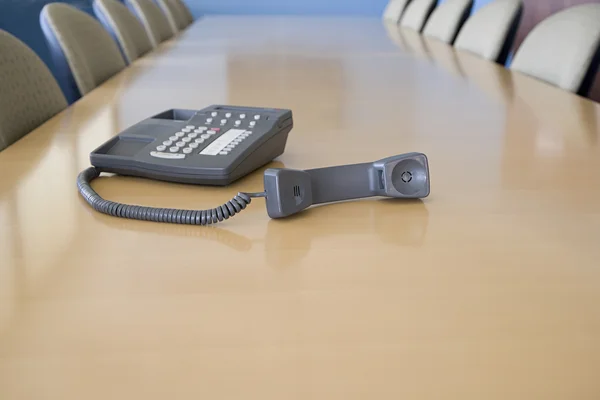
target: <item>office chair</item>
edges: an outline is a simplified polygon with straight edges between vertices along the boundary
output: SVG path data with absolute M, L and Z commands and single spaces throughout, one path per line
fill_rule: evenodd
M 383 16 L 384 21 L 389 22 L 394 24 L 398 24 L 407 6 L 410 2 L 410 0 L 390 0 L 386 7 L 384 11 Z
M 438 0 L 413 0 L 408 4 L 399 24 L 403 28 L 408 28 L 420 33 L 422 30 L 429 17 L 435 8 Z
M 95 14 L 98 19 L 119 45 L 123 55 L 128 64 L 152 50 L 152 44 L 149 37 L 141 24 L 137 19 L 123 4 L 116 0 L 94 0 L 93 9 Z
M 584 4 L 568 8 L 549 17 L 537 25 L 528 35 L 516 53 L 510 69 L 523 73 L 563 89 L 587 97 L 591 88 L 600 63 L 600 4 Z
M 523 5 L 522 0 L 495 0 L 475 12 L 466 22 L 460 31 L 455 42 L 455 47 L 460 50 L 464 50 L 477 55 L 487 60 L 504 65 L 510 53 L 522 15 L 523 9 Z
M 180 31 L 185 29 L 189 24 L 185 15 L 176 0 L 156 0 L 156 2 L 166 17 L 172 30 L 176 33 Z
M 103 29 L 102 25 L 86 13 L 66 4 L 60 3 L 50 3 L 43 7 L 40 16 L 40 23 L 59 73 L 59 78 L 65 81 L 67 99 L 71 102 L 88 93 L 127 66 L 117 45 L 108 32 Z
M 125 0 L 125 4 L 139 20 L 142 24 L 148 35 L 154 48 L 158 47 L 159 44 L 173 37 L 175 33 L 171 27 L 166 17 L 158 6 L 151 0 Z
M 427 22 L 423 31 L 424 36 L 430 37 L 451 45 L 453 44 L 461 28 L 468 19 L 473 7 L 473 0 L 447 0 L 446 2 L 438 6 L 432 13 Z
M 67 107 L 67 102 L 58 84 L 50 71 L 41 59 L 26 45 L 18 39 L 5 31 L 0 30 L 0 152 Z

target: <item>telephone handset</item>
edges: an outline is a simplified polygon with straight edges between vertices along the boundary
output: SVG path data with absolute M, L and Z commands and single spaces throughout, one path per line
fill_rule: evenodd
M 218 207 L 207 210 L 166 209 L 118 203 L 103 199 L 91 186 L 90 182 L 104 172 L 176 182 L 209 185 L 226 185 L 261 167 L 283 153 L 288 135 L 293 126 L 292 111 L 280 109 L 214 105 L 198 111 L 174 109 L 166 111 L 138 123 L 112 138 L 91 153 L 90 159 L 93 166 L 80 173 L 76 181 L 80 194 L 96 211 L 123 218 L 182 224 L 201 225 L 213 224 L 230 218 L 244 209 L 254 197 L 266 197 L 267 214 L 272 218 L 286 217 L 301 211 L 312 205 L 336 201 L 378 196 L 402 198 L 426 198 L 430 193 L 428 159 L 422 153 L 409 153 L 386 158 L 375 162 L 307 170 L 267 169 L 264 174 L 264 193 L 238 193 L 233 199 Z

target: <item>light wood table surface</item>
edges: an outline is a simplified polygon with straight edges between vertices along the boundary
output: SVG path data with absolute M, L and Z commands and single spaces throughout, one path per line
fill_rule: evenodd
M 600 106 L 437 43 L 385 28 L 378 19 L 274 17 L 206 17 L 0 154 L 0 399 L 345 399 L 600 399 Z M 430 159 L 432 193 L 425 201 L 366 200 L 316 207 L 286 220 L 269 220 L 261 198 L 235 218 L 214 227 L 190 227 L 125 220 L 94 213 L 79 196 L 74 183 L 78 172 L 89 166 L 89 152 L 121 130 L 157 112 L 174 107 L 198 109 L 216 103 L 292 108 L 295 122 L 284 154 L 270 166 L 309 168 L 370 161 L 410 151 L 426 152 Z M 165 207 L 204 208 L 221 204 L 238 191 L 262 191 L 262 175 L 259 171 L 225 188 L 180 185 L 117 176 L 100 179 L 93 184 L 104 197 L 117 201 Z

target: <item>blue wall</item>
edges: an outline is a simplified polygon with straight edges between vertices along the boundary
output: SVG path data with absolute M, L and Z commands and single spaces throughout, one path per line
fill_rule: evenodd
M 185 0 L 195 15 L 208 14 L 227 14 L 250 15 L 262 14 L 295 15 L 344 15 L 367 16 L 377 16 L 381 15 L 388 1 L 384 0 Z M 492 1 L 493 0 L 475 0 L 475 9 Z M 442 3 L 446 0 L 438 0 Z
M 343 15 L 380 16 L 388 0 L 184 0 L 196 16 L 210 14 L 244 14 L 248 15 L 265 14 L 311 15 Z M 6 30 L 19 38 L 34 50 L 54 72 L 54 67 L 39 24 L 39 14 L 44 5 L 53 2 L 52 0 L 0 0 L 0 29 Z M 93 0 L 54 0 L 68 3 L 93 15 L 92 6 Z M 476 8 L 494 0 L 475 0 Z

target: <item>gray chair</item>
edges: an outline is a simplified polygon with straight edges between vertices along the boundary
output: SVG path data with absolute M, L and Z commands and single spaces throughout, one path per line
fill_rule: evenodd
M 118 43 L 127 62 L 130 63 L 152 50 L 152 44 L 149 37 L 141 24 L 137 19 L 123 4 L 116 0 L 95 0 L 93 4 L 93 9 L 98 19 Z
M 407 6 L 410 2 L 410 0 L 390 0 L 385 9 L 383 15 L 383 20 L 394 24 L 398 24 Z
M 522 0 L 495 0 L 475 12 L 466 22 L 456 38 L 455 47 L 460 50 L 464 50 L 477 55 L 487 60 L 496 62 L 503 65 L 505 64 L 512 47 L 521 18 L 523 10 L 523 5 Z
M 529 34 L 518 50 L 510 68 L 541 80 L 568 91 L 584 96 L 588 95 L 600 62 L 600 4 L 584 4 L 566 9 L 551 16 L 536 26 Z
M 50 3 L 43 7 L 40 17 L 41 24 L 52 54 L 62 77 L 66 79 L 65 84 L 82 96 L 88 93 L 105 81 L 126 67 L 125 61 L 116 43 L 109 34 L 96 19 L 86 13 L 66 4 L 60 3 Z
M 425 25 L 429 17 L 435 8 L 438 0 L 412 0 L 401 17 L 399 25 L 403 28 L 408 28 L 420 33 Z
M 173 37 L 176 32 L 170 26 L 166 16 L 162 12 L 158 5 L 157 5 L 151 0 L 125 0 L 125 5 L 129 8 L 142 24 L 147 33 L 150 38 L 152 45 L 156 48 L 161 43 Z
M 67 107 L 67 102 L 60 88 L 49 70 L 40 58 L 28 47 L 18 39 L 5 31 L 0 30 L 0 152 Z
M 436 39 L 448 44 L 453 44 L 461 28 L 468 18 L 471 13 L 473 6 L 473 0 L 448 0 L 436 8 L 428 19 L 423 31 L 423 35 L 429 37 Z
M 189 24 L 185 15 L 179 4 L 174 0 L 156 0 L 156 2 L 159 6 L 166 17 L 172 30 L 175 32 L 178 32 L 185 29 Z

